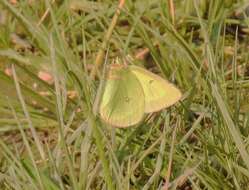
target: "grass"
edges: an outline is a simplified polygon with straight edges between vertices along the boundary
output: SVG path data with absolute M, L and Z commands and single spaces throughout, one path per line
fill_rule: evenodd
M 81 1 L 77 0 L 57 1 L 16 1 L 0 0 L 0 138 L 0 190 L 15 189 L 58 190 L 76 189 L 119 189 L 145 190 L 190 189 L 248 189 L 249 183 L 249 62 L 248 46 L 249 38 L 249 2 L 240 0 L 188 0 L 162 1 L 158 0 L 134 1 Z M 173 82 L 183 93 L 182 100 L 170 108 L 146 116 L 143 121 L 135 126 L 124 129 L 113 128 L 101 121 L 94 103 L 99 86 L 102 80 L 103 63 L 108 64 L 117 57 L 129 55 L 135 58 L 134 63 L 153 71 Z M 49 73 L 52 79 L 45 81 L 38 76 L 41 71 Z

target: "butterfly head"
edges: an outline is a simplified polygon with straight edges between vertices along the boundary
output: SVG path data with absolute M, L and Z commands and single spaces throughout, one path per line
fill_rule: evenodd
M 125 66 L 120 64 L 110 64 L 109 67 L 107 75 L 108 80 L 109 79 L 121 79 L 122 74 L 124 71 Z

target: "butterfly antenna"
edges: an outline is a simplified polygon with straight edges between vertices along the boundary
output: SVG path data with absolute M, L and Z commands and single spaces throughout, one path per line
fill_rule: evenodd
M 129 54 L 126 56 L 126 60 L 129 62 L 133 62 L 134 60 L 134 58 Z
M 134 62 L 134 58 L 129 54 L 123 59 L 125 61 L 123 61 L 126 66 L 128 66 L 128 64 L 130 64 Z
M 116 64 L 121 65 L 122 64 L 119 57 L 117 57 L 113 60 L 113 64 Z

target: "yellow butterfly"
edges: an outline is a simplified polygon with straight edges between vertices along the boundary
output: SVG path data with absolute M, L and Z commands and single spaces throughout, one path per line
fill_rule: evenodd
M 127 127 L 136 124 L 141 121 L 145 113 L 155 112 L 172 105 L 180 99 L 182 95 L 179 89 L 177 88 L 171 83 L 157 75 L 147 70 L 134 65 L 111 64 L 107 74 L 102 97 L 100 102 L 99 109 L 100 117 L 107 123 L 115 127 Z

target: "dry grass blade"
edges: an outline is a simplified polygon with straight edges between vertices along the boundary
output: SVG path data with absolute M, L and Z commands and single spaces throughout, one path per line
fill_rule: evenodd
M 110 25 L 105 35 L 104 40 L 102 43 L 101 47 L 100 47 L 97 55 L 95 60 L 95 64 L 93 70 L 91 72 L 91 78 L 94 78 L 97 72 L 103 61 L 103 60 L 105 53 L 106 48 L 108 44 L 108 42 L 111 36 L 113 31 L 116 24 L 121 11 L 121 10 L 125 3 L 125 0 L 120 0 L 119 4 L 114 16 L 113 17 Z

